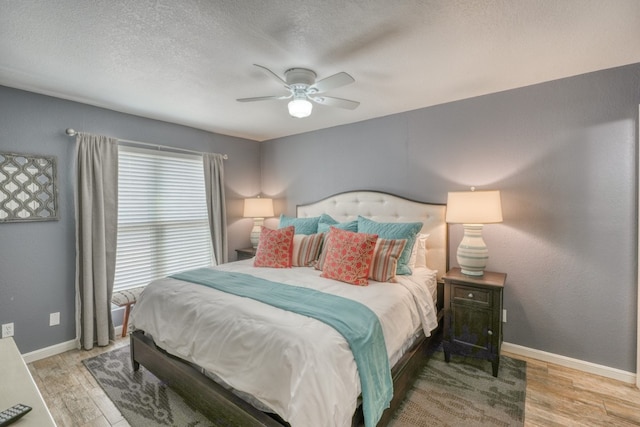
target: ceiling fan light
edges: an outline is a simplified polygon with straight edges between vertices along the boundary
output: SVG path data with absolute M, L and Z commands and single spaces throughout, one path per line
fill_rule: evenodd
M 289 114 L 293 117 L 298 118 L 302 118 L 307 117 L 311 114 L 313 106 L 311 102 L 305 99 L 294 99 L 288 103 L 288 108 Z

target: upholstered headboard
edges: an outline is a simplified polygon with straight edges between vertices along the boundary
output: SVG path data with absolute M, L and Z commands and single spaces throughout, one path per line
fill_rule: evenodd
M 370 191 L 356 191 L 338 194 L 313 203 L 297 206 L 297 216 L 302 218 L 319 216 L 325 212 L 339 222 L 343 222 L 356 219 L 358 215 L 380 222 L 423 222 L 423 227 L 421 232 L 431 234 L 427 240 L 427 265 L 430 269 L 438 271 L 438 280 L 446 273 L 448 268 L 447 227 L 445 220 L 445 214 L 446 206 L 441 204 L 431 204 L 414 201 L 386 193 Z

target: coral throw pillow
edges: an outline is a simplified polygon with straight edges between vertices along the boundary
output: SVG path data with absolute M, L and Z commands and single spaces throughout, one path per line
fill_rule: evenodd
M 261 232 L 254 262 L 254 267 L 290 268 L 292 265 L 293 239 L 295 231 L 295 226 L 290 226 L 275 230 L 267 228 L 263 226 Z
M 363 286 L 368 285 L 368 277 L 373 254 L 378 236 L 374 234 L 357 233 L 336 228 L 331 226 L 326 243 L 326 256 L 321 275 L 323 277 Z

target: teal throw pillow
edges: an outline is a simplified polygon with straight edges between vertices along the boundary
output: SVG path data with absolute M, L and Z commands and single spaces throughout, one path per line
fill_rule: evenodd
M 294 226 L 295 230 L 295 234 L 302 234 L 309 235 L 317 233 L 318 225 L 320 217 L 300 218 L 289 217 L 283 214 L 281 214 L 278 228 L 283 228 L 289 226 Z
M 319 221 L 317 233 L 321 233 L 328 232 L 331 226 L 344 230 L 355 232 L 359 231 L 358 230 L 358 221 L 354 220 L 347 222 L 340 223 L 327 214 L 322 214 Z
M 359 216 L 357 221 L 358 223 L 358 232 L 372 234 L 376 234 L 383 239 L 407 239 L 407 243 L 398 260 L 396 273 L 399 275 L 408 275 L 412 274 L 412 270 L 408 265 L 417 234 L 423 227 L 423 222 L 403 223 L 384 223 L 378 222 Z

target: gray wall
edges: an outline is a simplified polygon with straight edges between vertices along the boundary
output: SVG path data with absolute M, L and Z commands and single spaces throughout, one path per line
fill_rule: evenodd
M 280 212 L 295 214 L 295 206 L 347 190 L 370 189 L 386 191 L 417 200 L 444 203 L 448 191 L 465 190 L 472 185 L 482 189 L 497 189 L 502 191 L 504 222 L 485 226 L 484 236 L 490 252 L 488 269 L 508 273 L 504 304 L 509 313 L 504 336 L 508 342 L 635 373 L 636 335 L 636 258 L 637 188 L 636 155 L 640 82 L 640 64 L 636 64 L 363 122 L 261 143 L 262 192 L 280 200 Z M 455 252 L 462 236 L 461 225 L 450 226 L 450 265 L 456 266 Z
M 230 157 L 225 163 L 226 191 L 228 210 L 230 260 L 235 258 L 234 248 L 250 246 L 249 235 L 252 225 L 252 220 L 241 218 L 243 197 L 258 195 L 260 188 L 259 144 L 255 142 L 206 132 L 186 127 L 148 119 L 0 86 L 0 151 L 53 155 L 57 157 L 60 212 L 60 220 L 55 222 L 15 223 L 0 223 L 0 324 L 15 322 L 15 340 L 21 352 L 25 353 L 75 339 L 75 232 L 73 195 L 74 139 L 64 135 L 65 128 L 72 127 L 78 130 L 121 138 L 186 148 L 194 150 L 226 153 Z M 61 325 L 49 327 L 49 314 L 53 312 L 60 312 Z

